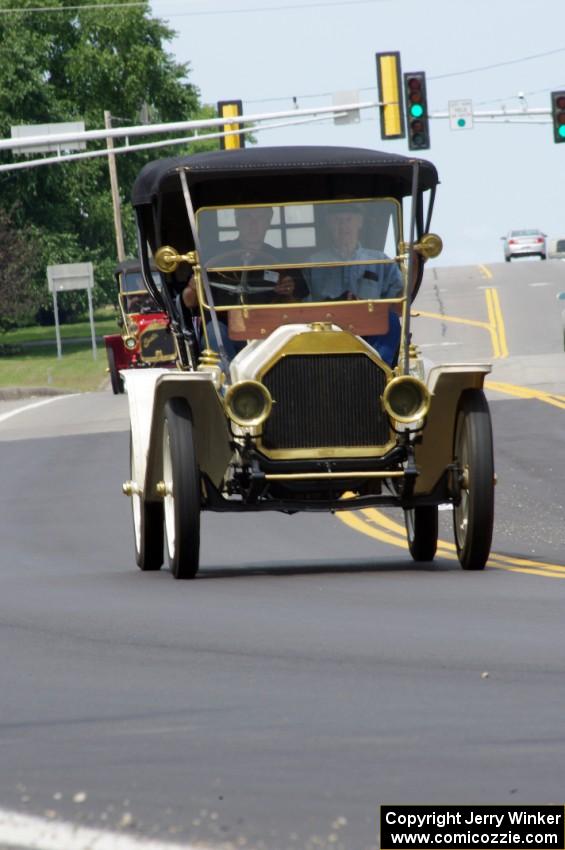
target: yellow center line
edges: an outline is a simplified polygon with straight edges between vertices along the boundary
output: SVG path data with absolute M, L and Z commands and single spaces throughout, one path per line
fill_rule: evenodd
M 518 557 L 502 555 L 492 553 L 490 557 L 494 560 L 501 560 L 508 564 L 518 567 L 538 567 L 546 569 L 550 569 L 555 572 L 564 574 L 565 578 L 565 566 L 546 562 L 535 561 L 530 559 L 518 558 Z
M 489 330 L 491 329 L 491 325 L 487 322 L 459 317 L 450 316 L 426 311 L 416 310 L 413 314 L 413 316 L 418 317 L 430 318 L 449 322 L 479 327 Z
M 508 357 L 508 349 L 505 328 L 501 310 L 499 298 L 497 290 L 493 288 L 486 288 L 485 295 L 489 320 L 489 330 L 491 337 L 493 348 L 493 355 L 495 359 L 503 359 Z
M 394 521 L 380 511 L 374 508 L 368 508 L 357 512 L 340 512 L 336 515 L 345 524 L 355 530 L 384 542 L 408 550 L 405 526 Z M 487 322 L 422 311 L 417 311 L 414 315 L 450 322 L 480 327 L 490 332 L 494 358 L 503 359 L 509 355 L 504 322 L 497 290 L 490 287 L 485 289 L 485 296 L 488 318 Z M 487 565 L 493 568 L 508 571 L 555 578 L 565 578 L 565 566 L 549 563 L 491 553 Z M 565 410 L 565 396 L 496 381 L 487 381 L 484 386 L 491 390 L 526 399 L 535 399 Z M 455 545 L 446 541 L 438 540 L 438 553 L 442 558 L 457 560 Z M 485 266 L 478 266 L 483 277 L 492 279 L 492 272 Z
M 340 512 L 336 515 L 346 525 L 355 530 L 380 541 L 406 550 L 408 549 L 405 527 L 391 519 L 376 508 L 367 508 L 357 512 Z M 548 577 L 565 579 L 565 566 L 561 565 L 502 555 L 497 553 L 491 553 L 487 565 L 491 568 L 508 571 Z M 456 549 L 455 545 L 440 539 L 438 543 L 438 554 L 442 559 L 457 560 Z
M 492 300 L 492 289 L 485 289 L 485 295 L 487 310 L 489 321 L 488 328 L 490 333 L 493 350 L 493 357 L 497 360 L 500 356 L 500 349 L 498 337 L 496 332 L 495 315 Z
M 491 381 L 486 381 L 485 386 L 487 389 L 525 399 L 535 399 L 561 409 L 565 409 L 565 397 L 526 387 L 501 382 Z
M 555 572 L 546 570 L 538 569 L 530 569 L 506 566 L 492 565 L 496 568 L 503 569 L 510 572 L 522 573 L 526 574 L 539 576 L 540 575 L 547 577 L 556 578 L 565 578 L 565 576 L 560 573 Z
M 377 509 L 373 508 L 362 509 L 361 513 L 366 517 L 366 521 L 371 522 L 384 529 L 398 535 L 405 541 L 406 533 L 404 525 L 398 523 L 387 516 Z M 456 552 L 456 548 L 454 544 L 449 543 L 445 541 L 438 540 L 438 546 L 451 552 Z
M 377 509 L 373 508 L 368 508 L 361 511 L 368 519 L 378 524 L 382 527 L 404 538 L 405 536 L 405 526 L 395 521 Z M 537 566 L 565 572 L 565 566 L 544 562 L 491 553 L 491 559 L 502 560 L 513 565 L 528 567 Z M 438 540 L 438 547 L 442 547 L 452 551 L 456 551 L 455 545 L 445 541 Z
M 486 291 L 490 293 L 492 301 L 492 307 L 494 315 L 494 326 L 498 341 L 499 351 L 500 352 L 498 356 L 502 359 L 508 357 L 508 349 L 506 337 L 505 327 L 502 314 L 498 292 L 495 288 Z
M 426 311 L 417 310 L 413 313 L 414 317 L 421 317 L 482 328 L 490 333 L 494 359 L 505 359 L 509 354 L 505 328 L 498 292 L 495 288 L 489 287 L 485 289 L 485 296 L 488 320 L 487 322 L 478 320 L 452 316 Z M 485 267 L 478 267 L 485 270 L 485 277 L 492 278 L 492 273 Z

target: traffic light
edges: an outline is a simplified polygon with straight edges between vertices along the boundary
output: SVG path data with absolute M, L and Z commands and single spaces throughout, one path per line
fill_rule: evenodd
M 551 106 L 555 144 L 565 142 L 565 91 L 557 91 L 551 93 Z
M 404 73 L 404 87 L 408 142 L 409 150 L 421 150 L 430 148 L 429 119 L 427 100 L 425 72 L 420 72 Z
M 239 132 L 243 128 L 242 124 L 230 122 L 222 125 L 222 131 L 227 132 L 231 131 L 232 134 L 220 138 L 220 143 L 221 149 L 236 149 L 245 147 L 245 138 L 243 133 Z M 217 103 L 218 117 L 233 118 L 242 115 L 242 100 L 233 100 L 231 101 L 221 101 Z
M 381 139 L 396 139 L 405 137 L 405 131 L 402 101 L 400 57 L 399 52 L 376 53 L 378 92 L 380 107 Z

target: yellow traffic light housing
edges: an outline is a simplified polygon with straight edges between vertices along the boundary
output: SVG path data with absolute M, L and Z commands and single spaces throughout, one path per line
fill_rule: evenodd
M 378 89 L 378 94 L 380 106 L 381 139 L 397 139 L 405 137 L 405 129 L 403 109 L 401 79 L 400 52 L 389 52 L 387 53 L 377 53 L 376 58 Z
M 222 125 L 222 131 L 231 134 L 220 138 L 220 143 L 221 149 L 237 149 L 245 147 L 245 138 L 242 132 L 243 125 L 239 123 L 231 121 Z M 242 100 L 233 100 L 231 101 L 221 101 L 217 103 L 218 117 L 222 117 L 231 119 L 242 115 Z

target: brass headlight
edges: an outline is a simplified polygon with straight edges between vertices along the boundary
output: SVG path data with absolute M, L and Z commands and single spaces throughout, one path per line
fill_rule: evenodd
M 132 336 L 127 336 L 124 340 L 124 344 L 127 349 L 131 351 L 132 350 L 136 348 L 137 342 L 136 338 Z
M 244 380 L 230 386 L 227 391 L 225 398 L 225 409 L 231 420 L 242 427 L 251 427 L 260 425 L 268 418 L 272 407 L 272 398 L 266 387 L 258 381 L 250 380 Z
M 424 418 L 428 414 L 430 403 L 430 398 L 428 389 L 421 381 L 410 375 L 396 377 L 387 384 L 382 397 L 383 405 L 390 418 L 403 423 L 412 423 Z

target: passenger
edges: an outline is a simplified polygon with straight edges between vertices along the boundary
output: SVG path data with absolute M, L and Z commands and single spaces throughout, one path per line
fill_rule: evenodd
M 363 247 L 360 242 L 360 236 L 364 221 L 363 204 L 345 203 L 327 205 L 326 219 L 330 240 L 330 247 L 317 252 L 309 258 L 310 262 L 324 262 L 354 260 L 368 260 L 367 265 L 339 266 L 304 270 L 310 291 L 309 301 L 383 299 L 400 297 L 403 292 L 402 276 L 397 263 L 380 263 L 368 262 L 378 259 L 387 259 L 387 255 L 380 251 Z M 396 306 L 391 306 L 389 313 L 389 331 L 385 334 L 363 337 L 389 365 L 394 365 L 398 355 L 401 332 L 399 316 Z
M 277 248 L 264 241 L 273 217 L 273 209 L 269 207 L 235 209 L 235 219 L 239 234 L 236 239 L 220 244 L 221 253 L 216 259 L 224 258 L 223 265 L 230 255 L 230 265 L 257 265 L 261 263 L 269 264 L 280 259 L 280 254 Z M 270 279 L 274 284 L 272 293 L 261 291 L 246 298 L 247 303 L 271 301 L 276 300 L 287 301 L 303 297 L 306 291 L 303 282 L 288 272 L 269 271 L 250 271 L 248 279 L 249 288 L 264 286 Z M 245 346 L 245 342 L 232 340 L 228 337 L 227 312 L 219 312 L 217 315 L 224 348 L 229 361 Z M 212 287 L 215 306 L 223 306 L 240 303 L 238 294 L 226 290 Z M 192 276 L 183 290 L 182 297 L 184 305 L 190 309 L 196 307 L 198 298 L 195 280 Z M 240 283 L 241 273 L 227 271 L 219 276 L 220 282 L 236 285 Z M 212 323 L 209 319 L 206 325 L 210 347 L 217 351 L 218 347 Z M 206 263 L 210 266 L 214 266 L 214 258 Z

